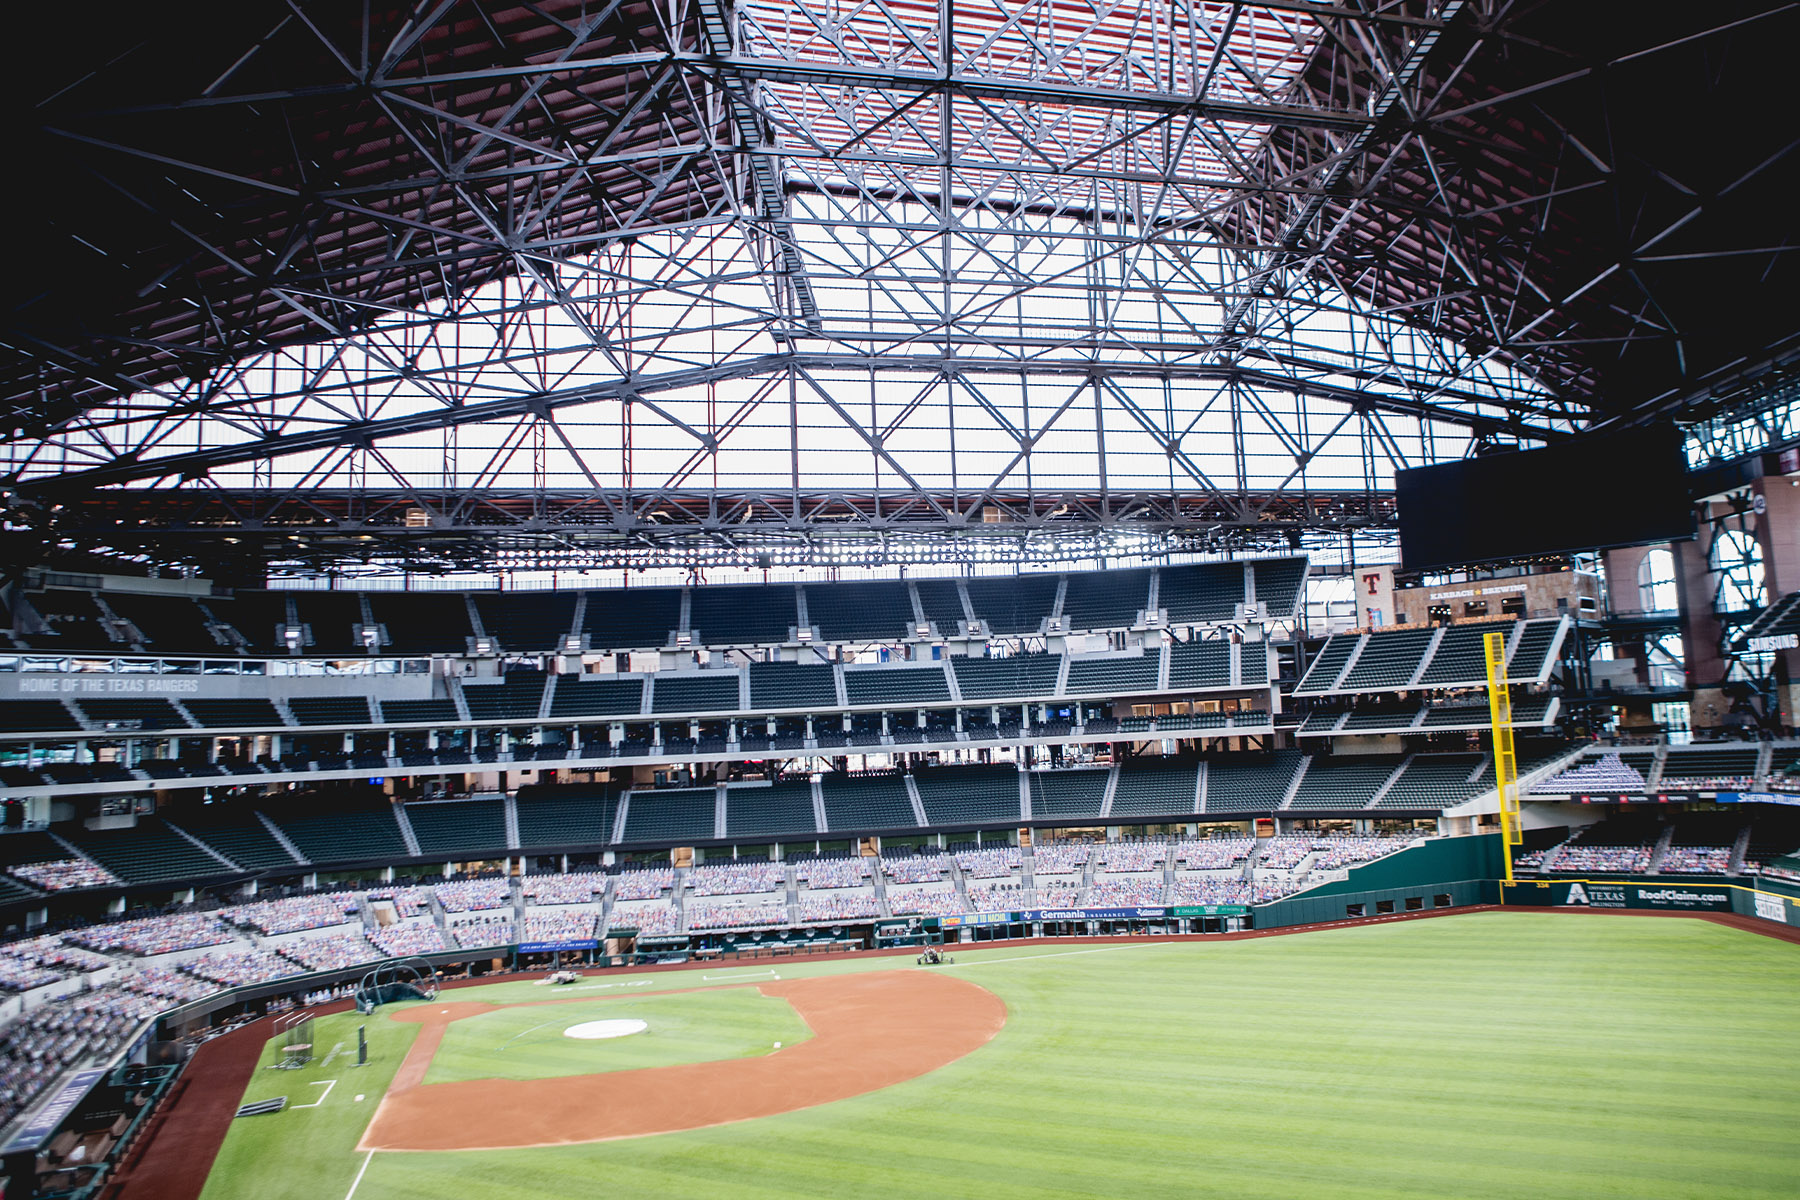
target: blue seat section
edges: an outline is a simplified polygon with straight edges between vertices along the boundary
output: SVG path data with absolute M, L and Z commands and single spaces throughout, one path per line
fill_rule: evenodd
M 274 870 L 299 871 L 299 866 L 261 822 L 255 810 L 240 802 L 180 808 L 170 818 L 174 823 L 235 863 L 253 871 Z
M 1167 817 L 1193 814 L 1197 784 L 1197 764 L 1192 761 L 1174 761 L 1153 758 L 1130 760 L 1121 766 L 1119 779 L 1109 819 L 1128 817 Z
M 690 675 L 658 675 L 654 681 L 652 697 L 653 711 L 657 713 L 688 713 L 734 711 L 740 708 L 740 675 L 736 672 L 717 671 Z
M 965 827 L 1017 826 L 1021 820 L 1018 769 L 1008 766 L 947 768 L 916 772 L 914 779 L 928 822 L 934 826 Z
M 554 677 L 550 714 L 552 718 L 584 716 L 635 715 L 641 711 L 644 682 L 635 678 L 623 679 L 589 676 L 562 675 Z
M 1265 605 L 1270 616 L 1274 618 L 1286 618 L 1298 615 L 1303 596 L 1304 582 L 1307 572 L 1307 561 L 1303 556 L 1277 559 L 1257 560 L 1253 563 L 1256 599 Z
M 845 669 L 844 675 L 847 700 L 853 705 L 892 704 L 913 704 L 943 702 L 950 700 L 949 686 L 941 666 L 933 664 L 926 667 L 907 668 L 895 667 L 872 667 L 865 669 Z
M 1023 654 L 998 658 L 954 657 L 950 659 L 964 701 L 1016 697 L 1041 697 L 1053 694 L 1060 668 L 1061 656 L 1046 654 Z
M 805 589 L 809 620 L 824 641 L 895 641 L 913 635 L 915 621 L 906 581 L 849 582 L 808 585 Z
M 1039 820 L 1050 818 L 1099 819 L 1110 771 L 1103 769 L 1075 769 L 1052 771 L 1033 771 L 1028 774 L 1031 790 L 1031 803 L 1033 818 Z
M 1046 619 L 1052 615 L 1060 580 L 1057 575 L 1020 575 L 1007 577 L 965 579 L 969 601 L 977 619 L 984 622 L 986 633 L 1008 635 L 1038 633 Z
M 506 849 L 505 822 L 502 802 L 497 800 L 459 800 L 407 804 L 406 814 L 423 854 L 451 857 L 473 857 L 505 854 Z
M 764 711 L 772 709 L 829 708 L 838 707 L 834 668 L 828 663 L 755 662 L 749 666 L 750 705 L 753 710 Z
M 1171 647 L 1169 675 L 1170 689 L 1217 689 L 1231 686 L 1230 654 L 1231 648 L 1229 642 L 1215 640 L 1174 643 Z
M 959 633 L 965 614 L 957 582 L 950 579 L 921 579 L 914 584 L 926 620 L 936 623 L 940 636 L 951 637 Z
M 1237 606 L 1246 600 L 1246 580 L 1243 566 L 1236 563 L 1205 563 L 1160 568 L 1158 603 L 1171 624 L 1188 624 L 1229 620 L 1237 616 Z
M 1221 813 L 1267 814 L 1279 808 L 1303 757 L 1298 751 L 1284 750 L 1268 755 L 1228 756 L 1209 760 L 1204 812 L 1208 814 Z
M 547 680 L 545 673 L 529 670 L 507 672 L 498 683 L 492 684 L 479 681 L 463 680 L 463 695 L 471 720 L 535 720 L 539 713 Z
M 602 652 L 657 649 L 671 645 L 673 635 L 680 625 L 683 589 L 676 587 L 661 588 L 631 588 L 590 593 L 582 624 L 582 631 L 588 635 L 592 649 Z
M 271 802 L 261 809 L 308 860 L 319 865 L 380 860 L 384 858 L 403 860 L 410 857 L 392 810 L 392 805 L 377 794 L 362 799 L 303 794 L 288 798 L 278 810 Z
M 573 630 L 575 611 L 578 598 L 573 592 L 514 592 L 474 593 L 474 601 L 485 633 L 496 641 L 503 650 L 518 652 L 548 652 L 560 649 L 565 639 Z
M 1074 631 L 1131 627 L 1148 604 L 1151 573 L 1148 568 L 1113 571 L 1072 573 L 1068 575 L 1062 611 L 1066 628 Z
M 233 874 L 232 870 L 169 828 L 166 823 L 155 817 L 139 817 L 134 828 L 95 831 L 82 828 L 79 824 L 60 827 L 58 833 L 127 884 L 141 884 Z
M 1314 758 L 1290 805 L 1290 809 L 1335 810 L 1355 810 L 1367 807 L 1391 775 L 1400 760 L 1394 757 L 1357 755 L 1346 759 Z
M 602 845 L 610 841 L 618 805 L 618 793 L 602 784 L 574 784 L 570 785 L 528 785 L 520 788 L 515 799 L 520 849 L 559 847 L 575 848 Z
M 727 792 L 727 836 L 734 839 L 787 837 L 804 834 L 810 837 L 817 832 L 810 779 L 779 780 L 767 786 L 750 785 L 728 787 Z
M 716 789 L 709 787 L 693 789 L 635 790 L 630 794 L 623 840 L 628 843 L 690 844 L 713 839 L 715 825 Z
M 472 629 L 465 594 L 461 592 L 372 593 L 367 598 L 372 617 L 385 633 L 384 650 L 391 653 L 431 653 L 462 654 L 467 652 Z
M 798 622 L 797 600 L 794 585 L 726 585 L 689 588 L 690 601 L 689 624 L 695 645 L 764 645 L 790 642 Z
M 1072 695 L 1111 695 L 1153 692 L 1157 690 L 1161 656 L 1153 650 L 1140 656 L 1107 658 L 1086 660 L 1077 659 L 1070 662 L 1065 693 Z
M 821 777 L 821 793 L 830 831 L 834 833 L 865 832 L 916 828 L 918 823 L 907 792 L 904 777 L 897 773 L 857 776 L 827 774 Z

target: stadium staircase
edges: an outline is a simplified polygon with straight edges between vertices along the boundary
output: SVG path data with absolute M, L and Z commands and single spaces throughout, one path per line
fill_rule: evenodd
M 688 919 L 685 904 L 687 890 L 685 872 L 680 872 L 670 893 L 669 902 L 676 912 L 675 929 L 683 934 L 689 932 L 687 923 Z
M 1301 756 L 1298 767 L 1288 784 L 1277 808 L 1286 809 L 1293 801 L 1300 789 L 1312 760 L 1311 756 Z
M 1675 830 L 1673 824 L 1665 825 L 1653 849 L 1649 866 L 1645 873 L 1652 875 L 1660 874 L 1663 862 L 1670 849 Z
M 506 849 L 516 851 L 521 848 L 516 801 L 516 794 L 508 791 L 503 798 L 503 815 Z M 515 878 L 514 889 L 517 892 L 517 883 Z
M 1401 761 L 1364 807 L 1370 809 L 1378 808 L 1383 799 L 1399 780 L 1405 771 L 1413 762 L 1416 755 L 1408 754 Z
M 789 863 L 784 866 L 784 902 L 788 910 L 792 924 L 796 926 L 800 924 L 800 908 L 798 879 L 795 864 Z M 815 780 L 814 785 L 815 799 L 818 793 L 818 786 Z
M 960 864 L 952 853 L 949 857 L 950 877 L 963 911 L 969 911 L 971 907 L 966 878 Z
M 275 823 L 265 814 L 259 810 L 255 810 L 255 815 L 272 838 L 299 864 L 307 864 L 309 860 L 301 853 L 297 847 Z
M 165 817 L 163 823 L 168 829 L 220 863 L 230 870 L 236 872 L 245 872 L 245 868 Z
M 1654 793 L 1660 786 L 1661 779 L 1667 762 L 1666 755 L 1666 748 L 1659 747 L 1656 751 L 1652 760 L 1650 768 L 1644 772 L 1645 778 L 1645 790 L 1646 794 Z
M 356 892 L 356 902 L 357 912 L 362 924 L 365 935 L 378 930 L 381 926 L 375 914 L 366 890 Z
M 611 921 L 616 899 L 617 885 L 616 877 L 609 877 L 605 883 L 600 902 L 600 914 L 597 924 L 597 936 L 604 939 L 610 929 Z
M 1165 896 L 1171 894 L 1176 878 L 1177 857 L 1172 850 L 1164 859 L 1163 868 L 1163 886 Z
M 872 872 L 871 880 L 880 915 L 884 917 L 891 917 L 892 913 L 886 889 L 883 870 L 877 869 Z
M 447 947 L 457 947 L 460 943 L 452 933 L 447 915 L 434 889 L 428 892 L 428 909 Z
M 1751 839 L 1753 826 L 1747 822 L 1739 833 L 1734 844 L 1728 867 L 1728 874 L 1732 876 L 1739 876 L 1742 872 L 1745 859 L 1747 855 Z
M 397 803 L 390 806 L 407 852 L 414 857 L 423 857 L 423 852 L 406 812 L 404 804 Z
M 1097 867 L 1098 855 L 1090 854 L 1081 875 L 1080 888 L 1080 895 L 1085 898 L 1092 886 Z

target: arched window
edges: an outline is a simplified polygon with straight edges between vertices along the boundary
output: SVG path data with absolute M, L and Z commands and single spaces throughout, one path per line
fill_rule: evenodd
M 1661 547 L 1650 550 L 1641 561 L 1638 576 L 1640 607 L 1643 611 L 1672 611 L 1678 607 L 1674 570 L 1674 557 L 1670 550 Z
M 1764 603 L 1764 566 L 1759 545 L 1753 535 L 1739 530 L 1726 530 L 1713 542 L 1711 563 L 1715 576 L 1715 610 L 1721 612 L 1730 612 L 1759 607 Z

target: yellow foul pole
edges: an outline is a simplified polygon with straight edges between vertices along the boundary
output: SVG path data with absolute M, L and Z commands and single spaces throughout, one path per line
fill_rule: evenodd
M 1484 642 L 1495 770 L 1503 837 L 1503 850 L 1506 882 L 1513 882 L 1513 847 L 1522 844 L 1517 786 L 1517 774 L 1509 687 L 1506 666 L 1506 633 L 1497 631 L 1485 635 Z

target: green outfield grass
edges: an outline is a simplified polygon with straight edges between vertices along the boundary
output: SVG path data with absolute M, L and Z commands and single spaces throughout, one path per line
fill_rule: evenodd
M 426 1084 L 486 1078 L 531 1079 L 673 1065 L 773 1053 L 776 1044 L 793 1046 L 812 1034 L 786 1000 L 764 996 L 749 986 L 671 995 L 629 994 L 577 1003 L 535 1003 L 471 1017 L 451 1023 L 426 1075 Z M 647 1023 L 644 1032 L 616 1039 L 583 1041 L 564 1036 L 563 1030 L 580 1023 L 608 1019 L 638 1019 Z
M 959 952 L 951 971 L 1002 996 L 1011 1015 L 998 1039 L 958 1063 L 893 1088 L 804 1112 L 688 1133 L 546 1150 L 361 1156 L 353 1148 L 368 1112 L 338 1088 L 325 1108 L 236 1123 L 204 1200 L 339 1200 L 362 1170 L 354 1200 L 517 1200 L 563 1194 L 669 1198 L 1210 1196 L 1293 1197 L 1792 1197 L 1800 1192 L 1800 1097 L 1790 1064 L 1800 1059 L 1800 947 L 1698 921 L 1486 912 L 1241 942 L 1022 947 Z M 892 958 L 781 966 L 783 976 L 918 967 Z M 695 972 L 655 974 L 645 992 L 694 986 Z M 459 999 L 517 994 L 517 984 L 457 993 Z M 370 1086 L 393 1066 L 370 1067 Z M 405 1047 L 383 1038 L 383 1057 Z

